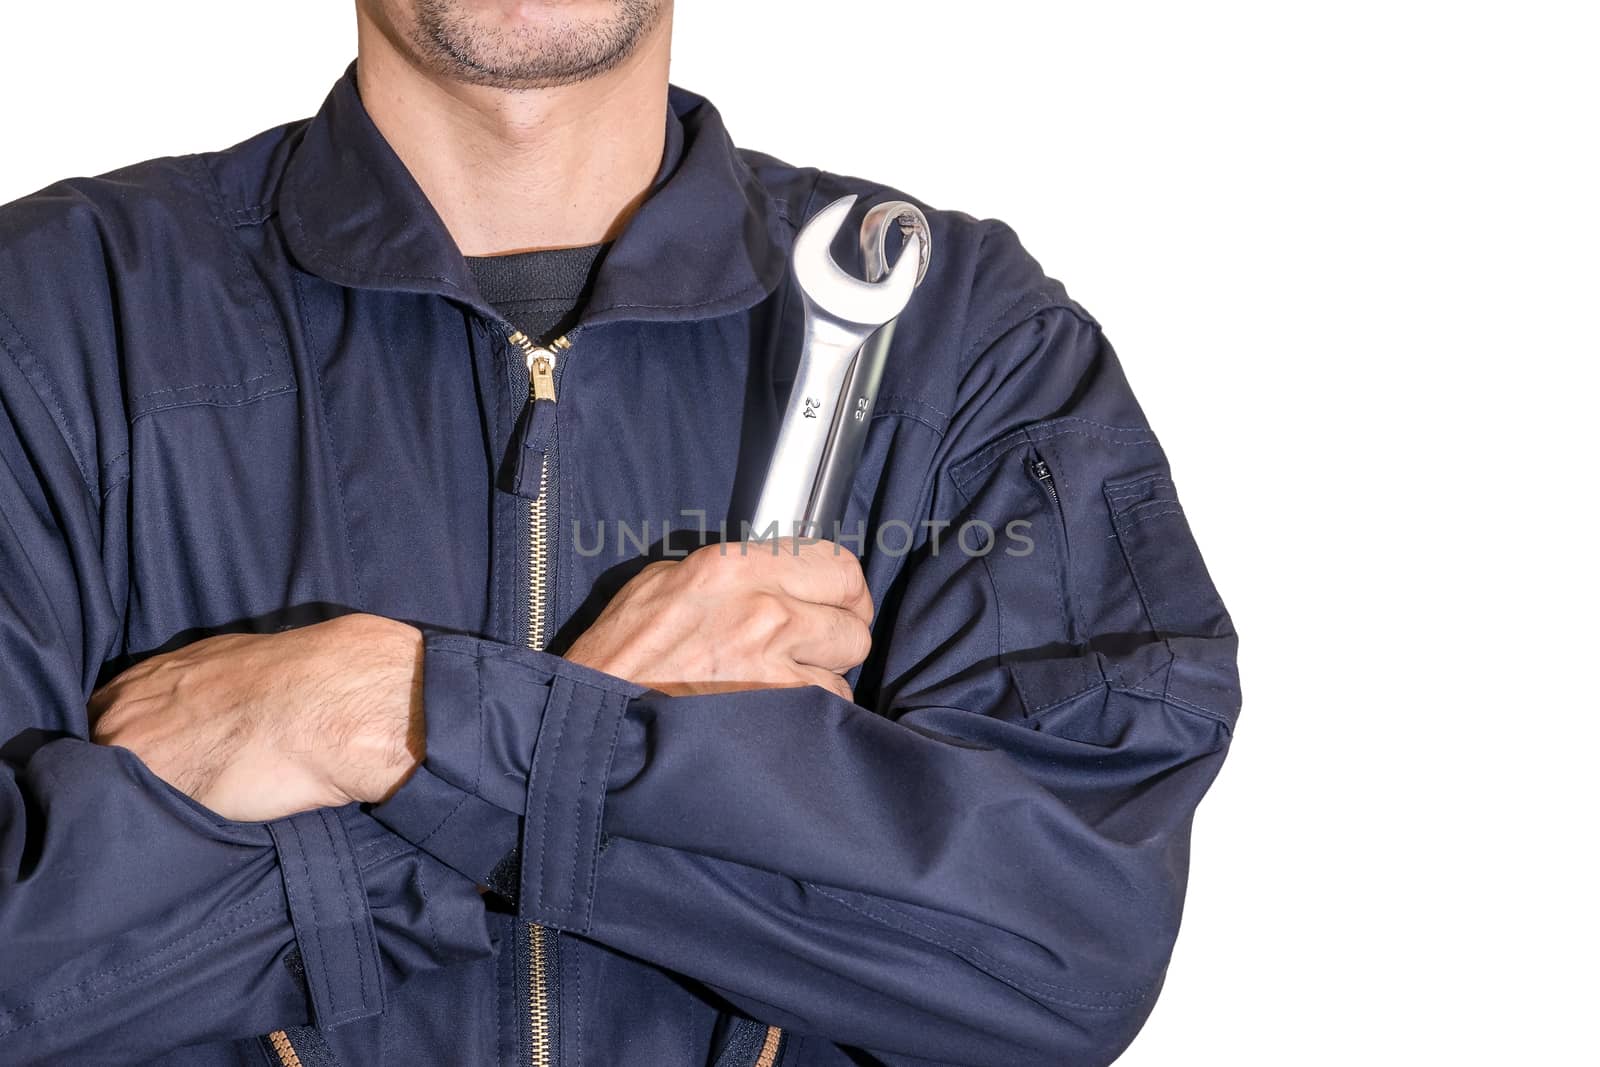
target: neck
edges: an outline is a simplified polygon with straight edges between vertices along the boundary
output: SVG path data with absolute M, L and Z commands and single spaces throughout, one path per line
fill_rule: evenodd
M 475 256 L 585 245 L 614 239 L 645 197 L 663 154 L 671 25 L 667 16 L 624 62 L 596 77 L 570 85 L 511 91 L 450 81 L 415 65 L 362 13 L 358 15 L 357 84 L 367 113 L 427 196 L 464 255 Z

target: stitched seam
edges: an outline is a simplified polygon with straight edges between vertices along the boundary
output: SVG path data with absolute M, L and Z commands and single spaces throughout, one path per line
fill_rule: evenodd
M 131 476 L 131 471 L 124 474 L 114 481 L 107 484 L 101 491 L 99 495 L 100 503 L 103 505 L 105 501 L 114 490 L 128 482 Z
M 1131 479 L 1110 481 L 1105 484 L 1108 491 L 1119 494 L 1124 494 L 1147 482 L 1169 482 L 1170 476 L 1164 473 L 1158 472 Z
M 1090 426 L 1115 434 L 1139 434 L 1148 437 L 1152 436 L 1150 431 L 1147 427 L 1139 426 L 1123 426 L 1103 423 L 1080 416 L 1062 416 L 1078 424 Z M 1134 484 L 1138 481 L 1147 480 L 1142 478 L 1124 484 Z
M 984 571 L 989 583 L 991 596 L 995 605 L 995 659 L 997 663 L 1004 661 L 1004 610 L 989 558 L 989 553 L 984 553 L 980 558 Z M 973 507 L 973 500 L 964 487 L 952 477 L 952 484 L 964 502 L 964 506 L 958 510 L 957 515 Z M 1017 689 L 1026 707 L 1028 697 L 1014 671 L 1007 670 L 1006 675 Z
M 1074 702 L 1097 690 L 1103 690 L 1110 687 L 1110 683 L 1103 679 L 1101 681 L 1095 682 L 1069 695 L 1057 699 L 1042 705 L 1030 713 L 1030 717 L 1041 717 L 1058 708 Z
M 1126 521 L 1119 517 L 1119 528 L 1125 530 L 1145 522 L 1165 516 L 1182 514 L 1182 507 L 1171 507 L 1169 509 L 1145 515 Z M 1161 501 L 1158 503 L 1175 503 L 1167 501 Z
M 357 848 L 358 863 L 357 868 L 362 871 L 370 870 L 402 853 L 415 850 L 417 846 L 403 839 L 381 842 L 376 842 Z
M 437 960 L 442 958 L 442 954 L 435 925 L 433 920 L 430 896 L 425 886 L 424 873 L 424 864 L 419 860 L 413 876 L 424 905 L 422 915 L 427 927 L 430 945 L 433 953 L 433 959 Z
M 574 914 L 578 908 L 578 896 L 580 889 L 578 874 L 581 849 L 582 812 L 586 780 L 583 774 L 585 764 L 592 750 L 594 738 L 601 715 L 605 711 L 604 694 L 601 694 L 600 706 L 595 713 L 589 716 L 589 729 L 580 750 L 577 768 L 578 779 L 573 808 L 572 831 L 572 877 L 569 889 L 569 903 L 564 910 Z
M 253 279 L 243 249 L 227 222 L 222 192 L 208 163 L 200 156 L 192 156 L 185 159 L 198 173 L 197 181 L 214 221 L 222 230 L 242 296 L 249 300 L 255 322 L 257 338 L 268 361 L 268 368 L 263 372 L 230 385 L 198 385 L 158 389 L 135 395 L 132 399 L 137 400 L 161 394 L 197 391 L 222 391 L 239 389 L 283 371 L 284 363 L 275 352 L 269 337 L 270 326 L 259 279 Z
M 1117 513 L 1117 517 L 1121 518 L 1150 507 L 1163 506 L 1171 508 L 1178 502 L 1171 497 L 1162 497 L 1144 501 L 1140 503 L 1127 506 Z
M 167 971 L 209 948 L 240 932 L 258 924 L 268 916 L 265 912 L 241 923 L 187 953 L 152 970 L 135 976 L 140 979 L 148 979 Z M 74 1011 L 84 1008 L 121 990 L 124 986 L 114 986 L 75 1005 L 71 1005 L 11 1029 L 0 1031 L 0 1038 L 7 1037 Z
M 96 482 L 89 477 L 82 455 L 85 450 L 75 442 L 64 412 L 60 406 L 53 384 L 42 373 L 36 378 L 24 365 L 19 355 L 6 340 L 4 336 L 0 334 L 0 348 L 4 349 L 35 395 L 50 413 L 53 421 L 77 468 L 87 490 L 91 493 L 96 493 Z M 0 308 L 0 320 L 4 320 L 20 344 L 28 350 L 30 366 L 35 363 L 30 346 L 13 319 Z
M 1157 692 L 1134 685 L 1116 685 L 1112 687 L 1115 691 L 1135 693 L 1154 698 L 1163 703 L 1174 706 L 1178 710 L 1192 713 L 1222 726 L 1231 737 L 1232 731 L 1232 724 L 1224 713 L 1203 706 L 1171 694 L 1170 691 Z
M 1170 482 L 1160 481 L 1129 491 L 1108 492 L 1108 496 L 1119 509 L 1132 510 L 1128 502 L 1142 500 L 1147 503 L 1161 501 L 1170 501 L 1174 499 L 1175 488 Z
M 236 399 L 219 399 L 203 397 L 188 399 L 178 399 L 146 406 L 130 417 L 130 426 L 146 418 L 163 412 L 191 408 L 212 406 L 221 407 L 241 407 L 277 396 L 294 393 L 297 387 L 292 381 L 284 384 L 268 387 L 248 396 Z
M 609 684 L 584 678 L 580 679 L 562 671 L 560 663 L 553 668 L 544 668 L 518 662 L 520 655 L 530 650 L 512 646 L 485 645 L 477 652 L 440 644 L 434 646 L 436 651 L 460 656 L 510 660 L 517 666 L 541 678 L 541 683 L 560 679 L 632 698 L 647 691 L 644 687 L 620 680 Z M 468 637 L 464 640 L 478 641 L 474 638 Z
M 1040 983 L 1051 988 L 1075 993 L 1103 996 L 1118 1003 L 1087 1003 L 1070 1000 L 1058 994 L 1032 988 L 1034 980 L 1024 983 L 994 969 L 992 960 L 974 948 L 955 944 L 911 916 L 902 916 L 929 930 L 926 934 L 907 929 L 811 882 L 801 883 L 819 894 L 881 925 L 948 951 L 1012 988 L 1031 996 L 1082 1009 L 1098 1011 L 1119 1011 L 1142 1002 L 1155 983 L 1129 990 L 1119 990 L 1104 994 L 1096 990 Z
M 1137 678 L 1129 679 L 1123 677 L 1123 672 L 1130 664 L 1126 663 L 1118 664 L 1116 670 L 1117 677 L 1112 682 L 1113 688 L 1119 686 L 1134 687 L 1158 674 L 1165 672 L 1170 676 L 1172 666 L 1176 660 L 1176 656 L 1172 651 L 1169 643 L 1163 642 L 1163 648 L 1168 657 L 1165 661 L 1156 665 Z M 1164 685 L 1164 689 L 1170 689 L 1170 678 Z
M 99 491 L 99 500 L 103 504 L 105 500 L 114 489 L 128 481 L 131 476 L 131 464 L 130 469 L 126 471 L 119 477 L 112 481 L 105 483 Z M 111 457 L 104 462 L 104 468 L 108 470 L 115 464 L 129 454 L 130 449 L 125 448 L 123 451 Z
M 307 311 L 301 279 L 298 273 L 293 279 L 296 302 L 311 353 L 307 360 L 308 370 L 314 386 L 318 408 L 322 415 L 322 433 L 329 456 L 338 493 L 340 522 L 349 559 L 350 575 L 359 603 L 365 603 L 350 526 L 349 515 L 344 483 L 345 475 L 338 451 L 334 446 L 332 420 L 315 353 L 317 351 L 310 328 L 311 319 Z
M 245 911 L 269 894 L 270 888 L 262 888 L 245 900 L 228 908 L 211 922 L 205 924 L 154 951 L 137 959 L 89 976 L 72 985 L 29 1001 L 15 1008 L 0 1011 L 0 1018 L 14 1017 L 21 1012 L 44 1005 L 50 1001 L 70 994 L 101 980 L 141 966 L 205 933 L 208 927 L 220 924 L 236 913 Z
M 298 210 L 293 210 L 294 225 L 302 246 L 313 256 L 327 265 L 342 271 L 349 271 L 370 277 L 394 280 L 431 281 L 445 285 L 460 293 L 462 288 L 443 276 L 422 274 L 407 274 L 378 271 L 368 267 L 358 267 L 342 262 L 326 252 L 321 244 L 311 238 L 305 229 L 303 217 Z
M 916 396 L 910 394 L 894 392 L 880 392 L 876 398 L 880 401 L 888 399 L 902 400 L 910 404 L 928 409 L 942 418 L 949 419 L 949 413 L 942 410 Z
M 1093 437 L 1115 446 L 1124 447 L 1138 447 L 1154 445 L 1158 444 L 1157 438 L 1148 434 L 1127 440 L 1117 440 L 1105 432 L 1098 432 L 1091 430 L 1085 430 L 1062 428 L 1039 434 L 1035 439 L 1042 441 L 1066 434 Z M 1130 429 L 1129 433 L 1136 432 Z
M 621 728 L 630 698 L 616 694 L 611 694 L 619 699 L 620 710 L 615 713 L 606 752 L 599 770 L 600 784 L 598 788 L 599 797 L 593 821 L 593 831 L 596 842 L 600 840 L 605 798 L 605 787 L 609 777 L 609 773 L 620 738 Z M 583 924 L 585 931 L 590 927 L 595 894 L 593 889 L 597 880 L 597 870 L 600 848 L 596 847 L 590 861 L 587 885 L 590 890 L 584 909 Z
M 277 213 L 269 201 L 227 210 L 224 215 L 237 228 L 260 224 Z
M 1074 416 L 1061 416 L 1060 420 L 1086 424 L 1117 432 L 1146 434 L 1142 438 L 1131 440 L 1116 440 L 1102 433 L 1056 426 L 1047 430 L 1036 429 L 1044 423 L 1033 423 L 1011 432 L 952 467 L 953 476 L 959 471 L 960 481 L 970 481 L 1000 460 L 1017 442 L 1012 438 L 1026 438 L 1038 442 L 1047 441 L 1066 434 L 1073 434 L 1090 437 L 1118 447 L 1138 447 L 1158 445 L 1158 441 L 1145 430 L 1138 428 L 1117 428 L 1089 422 Z M 983 463 L 970 470 L 960 469 L 977 457 L 986 455 L 991 450 L 995 451 Z M 1056 422 L 1053 418 L 1044 422 Z
M 548 881 L 550 864 L 544 859 L 544 846 L 547 841 L 550 823 L 550 812 L 554 797 L 553 783 L 546 783 L 544 802 L 542 806 L 539 831 L 540 881 L 537 897 L 538 907 L 543 908 L 546 896 L 545 891 Z M 567 725 L 571 717 L 571 707 L 572 701 L 570 697 L 561 706 L 561 719 L 555 741 L 555 748 L 547 765 L 550 769 L 549 777 L 553 778 L 557 767 Z
M 352 893 L 345 872 L 345 864 L 332 830 L 328 824 L 328 820 L 335 817 L 325 810 L 320 813 L 320 821 L 333 855 L 342 893 L 348 908 L 348 923 L 352 938 L 352 949 L 357 971 L 360 996 L 357 1011 L 369 1003 L 366 985 L 366 967 L 362 951 L 362 940 L 357 921 L 357 912 L 362 902 L 361 898 Z
M 893 408 L 886 409 L 875 409 L 872 415 L 874 421 L 880 418 L 898 417 L 924 426 L 930 429 L 941 440 L 946 428 L 936 424 L 925 417 L 911 411 Z
M 316 894 L 311 878 L 306 846 L 296 822 L 292 820 L 284 825 L 295 836 L 299 861 L 304 875 L 305 898 L 311 914 L 307 916 L 305 928 L 314 938 L 320 965 L 320 969 L 314 981 L 308 970 L 307 981 L 323 989 L 330 1014 L 335 1014 L 335 990 L 327 981 L 329 974 L 323 940 L 316 932 L 318 926 Z M 298 941 L 299 926 L 296 930 Z M 291 910 L 295 903 L 291 900 Z
M 1060 990 L 1064 992 L 1102 997 L 1109 1001 L 1122 1001 L 1139 1002 L 1149 992 L 1154 982 L 1127 988 L 1103 990 L 1065 985 L 1040 979 L 1029 978 L 1024 984 L 1037 986 L 1047 990 Z M 903 910 L 890 900 L 883 899 L 873 902 L 884 910 L 927 932 L 929 939 L 945 936 L 931 924 Z M 985 961 L 997 970 L 1003 968 L 1001 961 L 972 945 L 963 944 L 950 938 L 944 938 L 947 947 L 954 951 L 959 950 L 970 954 L 977 959 Z
M 178 387 L 165 387 L 136 394 L 130 399 L 140 400 L 153 396 L 172 393 L 181 393 L 195 391 L 219 391 L 243 389 L 255 382 L 272 376 L 277 372 L 275 368 L 231 384 L 202 384 Z
M 1114 533 L 1110 536 L 1115 539 L 1129 576 L 1133 582 L 1143 610 L 1155 633 L 1164 637 L 1165 632 L 1156 618 L 1128 544 L 1121 535 L 1127 528 L 1142 522 L 1168 514 L 1181 513 L 1181 507 L 1169 512 L 1160 512 L 1124 524 L 1119 518 L 1113 522 Z M 1178 709 L 1192 712 L 1222 725 L 1231 737 L 1232 729 L 1231 723 L 1217 711 L 1174 696 L 1170 692 L 1170 671 L 1163 691 L 1159 693 L 1134 686 L 1119 686 L 1126 691 L 1141 693 L 1155 698 Z
M 467 801 L 469 794 L 462 792 L 460 798 L 456 803 L 440 820 L 438 824 L 414 844 L 420 849 L 439 832 L 453 817 Z
M 483 661 L 481 657 L 473 657 L 476 686 L 476 701 L 474 709 L 477 720 L 479 743 L 471 790 L 475 794 L 480 794 L 480 790 L 487 743 L 487 717 L 484 712 L 484 694 Z
M 979 350 L 991 347 L 1000 337 L 1021 326 L 1032 315 L 1050 305 L 1046 304 L 1031 310 L 1003 329 L 990 334 L 992 328 L 1009 317 L 1014 310 L 1030 300 L 1037 300 L 1044 297 L 1044 293 L 1034 290 L 1028 290 L 1019 295 L 991 318 L 973 335 L 977 338 L 963 350 L 962 366 L 968 366 Z
M 576 1026 L 573 1030 L 574 1054 L 572 1062 L 580 1065 L 585 1062 L 582 1052 L 582 1036 L 583 1032 L 582 1015 L 582 989 L 581 985 L 582 957 L 580 953 L 574 952 L 572 956 L 571 969 L 575 991 L 573 999 Z M 559 1021 L 559 1009 L 557 1015 Z
M 1120 491 L 1109 494 L 1119 508 L 1129 502 L 1152 496 L 1152 494 L 1171 493 L 1175 490 L 1170 482 L 1151 482 L 1147 487 L 1143 487 L 1130 491 Z M 1172 499 L 1169 495 L 1158 499 Z

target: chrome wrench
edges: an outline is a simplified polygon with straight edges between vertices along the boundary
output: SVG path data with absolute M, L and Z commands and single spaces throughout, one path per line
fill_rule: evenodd
M 797 235 L 792 256 L 794 276 L 803 300 L 804 320 L 801 355 L 763 489 L 752 519 L 751 537 L 761 538 L 775 535 L 828 536 L 842 517 L 865 436 L 894 325 L 926 271 L 930 246 L 926 220 L 913 205 L 897 201 L 874 206 L 862 224 L 861 243 L 870 278 L 864 281 L 847 274 L 834 261 L 829 248 L 856 199 L 854 194 L 839 198 L 815 214 Z M 886 268 L 884 242 L 890 225 L 898 220 L 905 239 L 894 268 Z

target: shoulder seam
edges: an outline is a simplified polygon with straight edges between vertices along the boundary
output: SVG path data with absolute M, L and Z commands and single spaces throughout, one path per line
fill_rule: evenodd
M 8 340 L 4 332 L 0 332 L 0 344 L 48 412 L 71 456 L 86 490 L 98 500 L 97 478 L 91 480 L 84 462 L 82 446 L 76 442 L 63 412 L 53 382 L 39 370 L 27 340 L 10 316 L 0 307 L 0 318 L 28 356 L 26 363 L 17 350 Z
M 962 351 L 963 364 L 969 364 L 980 353 L 992 347 L 1002 338 L 1042 312 L 1053 311 L 1064 312 L 1092 334 L 1103 334 L 1102 325 L 1073 302 L 1064 302 L 1041 290 L 1026 290 L 989 320 L 976 335 L 976 339 Z M 1012 314 L 1029 301 L 1033 301 L 1022 314 Z

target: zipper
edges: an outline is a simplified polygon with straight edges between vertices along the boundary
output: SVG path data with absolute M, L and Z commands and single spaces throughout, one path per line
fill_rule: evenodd
M 277 1056 L 282 1067 L 303 1067 L 302 1062 L 285 1030 L 277 1030 L 269 1034 L 268 1038 L 274 1052 Z
M 551 1067 L 554 1061 L 552 1012 L 556 994 L 553 972 L 554 936 L 544 926 L 528 922 L 526 945 L 530 1067 Z M 526 647 L 542 651 L 547 639 L 546 590 L 549 574 L 548 446 L 540 457 L 537 494 L 528 503 L 529 560 Z M 530 417 L 539 420 L 539 404 L 556 404 L 556 369 L 559 356 L 571 349 L 577 328 L 543 346 L 536 345 L 522 331 L 511 329 L 507 339 L 523 352 L 528 372 Z M 769 1026 L 753 1067 L 775 1067 L 784 1032 L 779 1026 Z M 553 432 L 549 412 L 543 412 L 543 432 L 547 439 Z M 298 1062 L 284 1067 L 299 1067 Z
M 779 1050 L 781 1046 L 783 1031 L 780 1027 L 769 1025 L 762 1046 L 754 1063 L 753 1067 L 775 1067 Z
M 537 494 L 528 503 L 529 555 L 528 619 L 525 637 L 527 648 L 542 650 L 546 640 L 545 590 L 549 566 L 547 537 L 548 509 L 546 486 L 549 465 L 547 456 L 541 456 Z M 536 419 L 538 405 L 545 403 L 552 405 L 556 402 L 555 376 L 558 354 L 573 347 L 569 335 L 562 335 L 546 346 L 535 345 L 521 330 L 513 330 L 507 338 L 524 352 L 529 379 L 529 401 L 536 409 L 532 414 Z
M 525 642 L 529 649 L 542 650 L 547 640 L 546 591 L 549 574 L 548 453 L 540 455 L 537 494 L 528 502 L 529 572 Z M 554 1060 L 551 1047 L 553 991 L 551 977 L 552 935 L 543 925 L 527 923 L 527 985 L 529 1040 L 529 1062 L 532 1067 L 550 1067 Z M 539 405 L 556 403 L 555 378 L 558 355 L 572 348 L 571 333 L 558 337 L 546 346 L 535 345 L 520 329 L 509 332 L 508 340 L 523 352 L 528 373 L 528 402 L 535 407 L 528 415 L 537 419 Z M 546 422 L 553 413 L 545 412 Z
M 1061 572 L 1058 579 L 1061 584 L 1061 596 L 1065 611 L 1068 642 L 1074 645 L 1078 644 L 1084 629 L 1079 621 L 1071 574 L 1072 566 L 1072 551 L 1065 510 L 1060 499 L 1060 492 L 1049 465 L 1043 457 L 1034 452 L 1026 463 L 1030 475 L 1036 483 L 1042 487 L 1055 509 L 1055 517 L 1061 540 Z
M 1045 461 L 1041 458 L 1035 458 L 1030 463 L 1030 471 L 1033 477 L 1042 484 L 1054 504 L 1059 508 L 1060 504 L 1058 492 L 1054 482 L 1053 475 Z
M 553 985 L 549 978 L 553 954 L 550 931 L 537 923 L 527 923 L 529 1031 L 529 1059 L 533 1067 L 549 1067 L 553 1062 L 551 1047 Z M 547 480 L 549 459 L 541 454 L 537 495 L 528 502 L 527 517 L 529 548 L 528 620 L 525 636 L 526 647 L 539 650 L 545 645 L 547 624 L 545 604 L 549 569 Z M 522 331 L 511 329 L 507 339 L 523 352 L 528 375 L 528 403 L 535 406 L 534 417 L 539 403 L 555 404 L 555 377 L 558 355 L 570 349 L 576 329 L 551 341 L 547 346 L 536 345 Z M 267 1037 L 282 1067 L 304 1067 L 301 1059 L 285 1030 L 271 1032 Z

